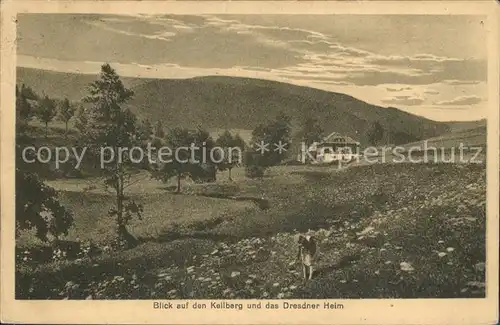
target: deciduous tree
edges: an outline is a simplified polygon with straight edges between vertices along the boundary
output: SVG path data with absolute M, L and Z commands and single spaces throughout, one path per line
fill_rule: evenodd
M 264 167 L 268 167 L 276 165 L 280 163 L 288 156 L 287 152 L 290 147 L 291 141 L 291 118 L 282 112 L 281 111 L 275 119 L 267 124 L 262 124 L 256 127 L 252 133 L 252 141 L 254 149 L 261 152 L 262 157 L 257 161 Z M 267 146 L 264 148 L 261 146 Z
M 158 158 L 156 163 L 152 170 L 152 176 L 164 182 L 168 182 L 171 178 L 175 177 L 177 182 L 176 191 L 181 193 L 181 180 L 188 177 L 194 180 L 201 180 L 207 177 L 215 181 L 215 171 L 214 160 L 219 160 L 215 155 L 213 160 L 210 154 L 215 144 L 208 132 L 200 129 L 195 130 L 191 130 L 184 128 L 173 128 L 167 135 L 166 147 L 170 150 L 169 155 L 163 156 L 161 162 Z
M 33 140 L 26 132 L 26 125 L 22 123 L 16 123 L 16 154 L 15 177 L 15 191 L 16 235 L 18 235 L 24 230 L 30 230 L 34 229 L 38 238 L 44 241 L 48 240 L 49 234 L 56 238 L 62 235 L 67 235 L 68 231 L 73 223 L 73 214 L 68 210 L 59 202 L 57 192 L 52 188 L 46 185 L 37 173 L 39 167 L 34 161 L 34 152 L 29 150 L 23 153 L 25 147 L 33 145 Z
M 45 137 L 49 136 L 48 135 L 48 126 L 49 122 L 51 122 L 57 114 L 57 110 L 55 101 L 47 96 L 46 94 L 40 102 L 39 101 L 39 106 L 36 112 L 37 117 L 45 124 Z
M 160 120 L 156 122 L 154 133 L 155 137 L 160 138 L 164 138 L 165 136 L 165 132 L 163 128 L 162 122 Z
M 378 144 L 383 138 L 384 134 L 384 130 L 381 124 L 377 121 L 374 121 L 366 133 L 366 136 L 370 145 L 374 146 Z
M 58 118 L 65 123 L 65 137 L 67 136 L 68 130 L 68 124 L 71 119 L 74 116 L 76 108 L 70 102 L 66 97 L 60 104 L 59 107 Z
M 321 127 L 318 120 L 314 117 L 308 117 L 304 122 L 301 130 L 299 134 L 301 139 L 305 145 L 307 149 L 311 144 L 315 142 L 319 142 L 322 138 L 324 134 L 324 130 Z
M 243 139 L 238 135 L 233 136 L 227 129 L 223 134 L 220 135 L 216 142 L 217 146 L 223 155 L 223 157 L 221 157 L 222 161 L 217 164 L 217 169 L 223 171 L 228 169 L 228 179 L 232 182 L 231 171 L 232 169 L 239 164 L 240 164 L 243 158 L 243 153 L 245 149 L 245 143 Z

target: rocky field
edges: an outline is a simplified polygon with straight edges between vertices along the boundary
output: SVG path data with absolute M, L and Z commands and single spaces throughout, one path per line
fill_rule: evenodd
M 349 168 L 335 172 L 326 171 L 286 173 L 282 171 L 260 181 L 237 182 L 231 185 L 231 195 L 265 197 L 269 205 L 265 208 L 241 208 L 237 210 L 212 211 L 210 217 L 195 220 L 178 218 L 153 234 L 141 237 L 142 243 L 131 251 L 110 251 L 105 243 L 90 239 L 83 243 L 76 257 L 70 260 L 56 257 L 46 263 L 37 263 L 29 248 L 19 249 L 16 283 L 16 296 L 23 299 L 96 299 L 267 298 L 358 298 L 485 297 L 485 237 L 486 177 L 484 165 L 438 164 L 378 164 Z M 301 268 L 296 261 L 298 233 L 306 233 L 316 236 L 320 244 L 320 254 L 312 281 L 305 283 L 301 277 Z M 188 195 L 206 195 L 224 191 L 229 185 L 213 185 L 193 189 Z M 143 222 L 169 217 L 167 212 Z M 100 252 L 91 255 L 95 248 Z

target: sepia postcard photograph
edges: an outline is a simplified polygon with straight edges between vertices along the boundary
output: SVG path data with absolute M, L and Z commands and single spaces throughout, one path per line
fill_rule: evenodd
M 254 323 L 325 324 L 330 323 L 495 324 L 498 320 L 499 123 L 497 3 L 491 1 L 450 3 L 438 2 L 387 3 L 269 2 L 32 2 L 2 3 L 1 165 L 2 275 L 2 323 Z

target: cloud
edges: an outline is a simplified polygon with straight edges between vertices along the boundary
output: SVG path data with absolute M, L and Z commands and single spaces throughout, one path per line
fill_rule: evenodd
M 26 18 L 20 19 L 20 29 L 25 31 L 19 37 L 19 53 L 63 60 L 75 60 L 106 61 L 126 63 L 153 64 L 175 63 L 181 66 L 200 68 L 229 68 L 237 66 L 258 67 L 271 70 L 278 76 L 301 79 L 308 76 L 335 83 L 339 82 L 361 86 L 386 85 L 392 84 L 423 85 L 448 81 L 454 84 L 486 81 L 486 62 L 473 59 L 464 59 L 426 53 L 410 55 L 387 55 L 370 51 L 355 42 L 344 43 L 337 28 L 326 29 L 316 24 L 300 25 L 301 18 L 280 18 L 273 16 L 262 18 L 233 15 L 131 15 L 127 16 L 109 15 L 60 15 L 56 18 L 29 18 L 31 26 L 26 30 Z M 55 34 L 49 39 L 42 36 L 48 33 Z
M 478 84 L 481 82 L 477 80 L 444 80 L 443 83 L 450 85 L 471 85 Z
M 307 76 L 296 74 L 283 74 L 283 73 L 278 75 L 283 78 L 288 78 L 299 81 L 304 82 L 308 82 L 319 83 L 335 85 L 353 85 L 353 84 L 343 81 L 335 80 L 335 76 L 330 77 L 328 76 L 323 76 L 305 75 Z
M 360 49 L 343 45 L 328 38 L 328 37 L 324 35 L 318 40 L 316 40 L 310 36 L 306 37 L 309 39 L 303 39 L 289 40 L 288 43 L 293 47 L 301 50 L 308 54 L 317 54 L 319 57 L 323 56 L 325 58 L 335 58 L 347 56 L 347 57 L 354 58 L 359 57 L 359 58 L 371 56 L 370 52 Z
M 479 103 L 483 101 L 484 100 L 480 97 L 474 95 L 471 95 L 467 96 L 460 96 L 450 100 L 445 100 L 436 102 L 433 104 L 440 105 L 461 105 L 459 106 L 466 105 L 474 105 Z
M 396 67 L 391 67 L 368 63 L 365 58 L 357 55 L 352 56 L 347 55 L 343 52 L 338 52 L 332 51 L 328 54 L 313 54 L 309 53 L 303 56 L 304 60 L 307 60 L 308 63 L 301 64 L 303 67 L 307 65 L 309 69 L 314 69 L 318 71 L 345 73 L 348 74 L 354 78 L 361 77 L 366 73 L 388 73 L 401 74 L 407 76 L 418 76 L 426 74 L 419 69 L 410 68 L 402 66 Z M 401 83 L 399 82 L 389 82 L 388 79 L 385 83 Z
M 384 65 L 415 65 L 425 63 L 438 63 L 454 61 L 462 61 L 459 59 L 453 58 L 441 57 L 430 54 L 419 54 L 412 56 L 392 56 L 372 55 L 366 59 L 367 61 L 372 63 Z
M 192 23 L 187 23 L 179 19 L 168 18 L 164 17 L 161 18 L 155 17 L 149 19 L 150 24 L 163 26 L 168 28 L 172 28 L 179 31 L 187 32 L 191 32 L 198 28 L 200 28 L 201 27 L 197 25 Z
M 440 94 L 440 92 L 436 90 L 432 89 L 426 89 L 425 91 L 424 89 L 424 94 L 432 95 L 436 95 Z
M 346 82 L 340 81 L 336 81 L 327 80 L 323 81 L 319 81 L 321 82 L 313 81 L 315 83 L 328 85 L 345 86 L 354 86 L 353 84 Z M 312 81 L 306 79 L 305 82 L 307 82 Z
M 176 32 L 163 31 L 159 31 L 156 33 L 150 33 L 132 32 L 128 30 L 112 26 L 111 22 L 106 23 L 102 21 L 87 21 L 86 23 L 93 26 L 97 27 L 103 30 L 112 32 L 129 36 L 140 37 L 165 41 L 170 41 L 172 37 L 176 35 Z
M 406 44 L 394 36 L 384 36 L 388 27 L 397 32 L 394 27 L 378 25 L 390 18 L 380 16 L 369 28 L 353 17 L 314 17 L 306 15 L 138 15 L 61 15 L 20 15 L 18 29 L 18 61 L 28 66 L 63 71 L 90 72 L 98 69 L 101 62 L 113 62 L 120 74 L 130 76 L 170 78 L 187 78 L 196 76 L 221 75 L 251 77 L 274 80 L 346 93 L 378 105 L 391 104 L 412 110 L 431 106 L 430 95 L 436 110 L 477 109 L 465 106 L 487 97 L 481 90 L 487 79 L 487 62 L 472 52 L 465 51 L 465 45 L 449 46 L 445 51 L 443 42 L 451 43 L 452 35 L 443 40 L 442 34 L 422 33 L 422 37 Z M 424 28 L 431 30 L 426 24 L 401 25 L 407 35 L 413 36 Z M 475 94 L 482 97 L 465 96 L 447 100 L 465 94 Z M 47 63 L 39 58 L 57 59 Z M 458 35 L 454 41 L 460 43 Z M 415 18 L 408 16 L 405 21 Z M 438 26 L 442 20 L 435 21 Z
M 291 83 L 294 84 L 306 85 L 302 80 L 298 80 L 285 75 L 283 76 L 278 75 L 271 69 L 238 66 L 227 68 L 219 68 L 187 67 L 171 63 L 153 64 L 149 65 L 134 62 L 130 63 L 109 62 L 121 77 L 164 78 L 180 79 L 197 77 L 202 76 L 210 76 L 219 75 L 239 77 L 265 79 Z M 102 65 L 106 61 L 66 61 L 32 56 L 18 55 L 17 65 L 20 67 L 49 70 L 54 71 L 87 74 L 98 74 Z M 311 81 L 307 81 L 310 85 Z
M 138 15 L 122 16 L 110 16 L 98 17 L 98 19 L 85 21 L 86 23 L 100 28 L 104 30 L 126 35 L 133 36 L 170 41 L 171 38 L 179 33 L 188 33 L 192 32 L 196 29 L 203 28 L 205 20 L 203 17 L 201 21 L 202 24 L 198 24 L 183 20 L 184 18 L 190 16 L 181 16 L 174 18 L 176 16 L 163 16 L 143 14 Z
M 411 56 L 387 55 L 377 54 L 332 42 L 322 40 L 321 43 L 311 43 L 311 51 L 304 55 L 304 59 L 326 70 L 335 68 L 336 71 L 348 73 L 346 82 L 351 82 L 360 85 L 404 84 L 413 85 L 421 85 L 441 82 L 452 79 L 456 82 L 486 81 L 486 61 L 475 59 L 463 59 L 425 54 L 418 54 Z
M 325 34 L 315 31 L 301 28 L 297 28 L 286 26 L 275 26 L 269 25 L 249 24 L 243 23 L 236 19 L 224 19 L 220 17 L 209 15 L 202 16 L 206 19 L 205 26 L 216 26 L 228 31 L 235 31 L 239 33 L 251 33 L 256 31 L 271 38 L 278 39 L 282 41 L 291 41 L 311 39 L 315 41 L 328 38 Z
M 413 88 L 409 87 L 395 88 L 387 87 L 386 90 L 390 92 L 399 92 L 407 90 L 411 90 Z
M 396 69 L 392 70 L 388 68 L 379 67 L 380 71 L 368 71 L 364 73 L 358 73 L 352 74 L 347 77 L 347 81 L 353 82 L 358 85 L 371 85 L 392 84 L 396 83 L 401 84 L 424 85 L 438 83 L 453 76 L 465 80 L 474 79 L 480 81 L 486 81 L 486 66 L 485 62 L 463 62 L 459 64 L 451 64 L 446 66 L 439 70 L 424 69 L 416 70 L 411 72 L 402 70 L 398 71 Z
M 339 44 L 329 39 L 323 39 L 319 41 L 288 41 L 293 46 L 300 44 L 300 49 L 306 52 L 302 58 L 318 71 L 346 73 L 345 82 L 353 83 L 360 86 L 371 85 L 398 84 L 417 85 L 423 85 L 442 82 L 446 80 L 452 80 L 456 84 L 461 83 L 468 84 L 475 82 L 487 81 L 487 65 L 486 61 L 475 59 L 463 59 L 425 54 L 418 54 L 411 56 L 383 55 L 373 53 L 360 49 Z
M 413 106 L 420 105 L 425 102 L 425 99 L 417 96 L 401 95 L 403 96 L 396 96 L 382 100 L 383 103 L 394 105 L 402 105 Z
M 427 56 L 422 55 L 414 57 L 393 57 L 381 58 L 379 55 L 376 60 L 367 58 L 368 62 L 379 67 L 381 71 L 367 74 L 363 76 L 353 76 L 352 81 L 358 84 L 373 85 L 388 83 L 400 83 L 418 85 L 437 83 L 452 79 L 460 81 L 486 81 L 487 75 L 487 65 L 486 61 L 467 59 L 458 59 L 452 58 L 446 59 L 441 57 Z M 396 72 L 398 68 L 403 70 Z M 411 73 L 407 72 L 414 71 Z
M 431 105 L 429 106 L 423 106 L 428 110 L 433 110 L 447 112 L 445 113 L 450 114 L 451 111 L 453 115 L 454 114 L 458 112 L 465 112 L 471 115 L 471 111 L 468 107 L 464 106 L 443 106 L 435 105 Z M 469 119 L 467 120 L 471 120 L 473 119 Z M 448 119 L 449 121 L 449 116 Z

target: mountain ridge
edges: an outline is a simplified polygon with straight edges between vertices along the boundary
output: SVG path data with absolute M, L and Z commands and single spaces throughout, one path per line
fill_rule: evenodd
M 294 127 L 298 127 L 307 117 L 315 116 L 326 133 L 334 131 L 348 135 L 363 143 L 367 143 L 366 131 L 374 122 L 379 122 L 389 136 L 383 142 L 411 142 L 433 137 L 449 132 L 452 124 L 439 122 L 405 112 L 395 107 L 383 107 L 370 104 L 346 94 L 269 80 L 224 76 L 203 76 L 186 79 L 162 79 L 122 77 L 125 85 L 133 90 L 136 96 L 126 105 L 142 118 L 147 118 L 153 121 L 161 120 L 164 126 L 201 127 L 208 129 L 236 129 L 253 130 L 256 126 L 273 118 L 281 111 L 292 117 Z M 38 93 L 43 93 L 56 98 L 66 97 L 74 101 L 81 99 L 86 93 L 85 87 L 98 77 L 97 75 L 57 72 L 17 67 L 17 83 L 25 83 Z

